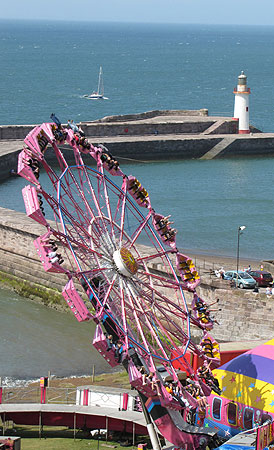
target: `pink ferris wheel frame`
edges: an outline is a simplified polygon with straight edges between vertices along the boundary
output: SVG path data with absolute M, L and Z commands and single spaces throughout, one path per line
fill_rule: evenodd
M 18 157 L 18 173 L 32 184 L 22 189 L 27 215 L 44 226 L 47 231 L 33 242 L 45 271 L 67 274 L 68 280 L 62 292 L 65 300 L 79 322 L 93 320 L 97 324 L 93 345 L 113 368 L 125 360 L 132 385 L 146 396 L 155 395 L 155 376 L 158 364 L 163 365 L 174 381 L 181 383 L 173 363 L 180 361 L 188 374 L 192 374 L 202 390 L 204 386 L 195 375 L 186 357 L 187 350 L 195 353 L 206 362 L 213 359 L 203 347 L 212 338 L 207 334 L 213 323 L 211 319 L 201 321 L 197 309 L 197 297 L 196 289 L 200 282 L 200 277 L 191 259 L 179 251 L 176 245 L 176 232 L 169 217 L 155 212 L 147 191 L 133 175 L 128 176 L 121 170 L 117 161 L 104 147 L 94 147 L 84 136 L 81 129 L 74 124 L 64 127 L 56 121 L 35 127 L 24 140 L 26 145 Z M 182 409 L 174 399 L 169 397 L 164 389 L 162 380 L 156 379 L 161 392 L 161 404 L 176 409 Z M 201 345 L 197 346 L 191 339 L 191 326 L 198 327 L 206 338 L 201 340 Z M 70 147 L 74 160 L 72 165 L 68 164 L 62 150 L 64 145 Z M 148 374 L 153 374 L 154 380 L 147 385 L 139 371 L 141 365 Z M 180 385 L 181 393 L 194 407 L 198 402 Z M 120 355 L 109 346 L 109 335 L 121 349 Z M 194 295 L 190 311 L 185 296 L 186 290 Z M 84 160 L 88 155 L 96 162 L 97 168 L 86 165 Z M 47 155 L 53 153 L 57 167 L 50 164 Z M 48 182 L 45 188 L 40 176 L 43 169 Z M 140 365 L 134 363 L 133 352 L 137 355 Z M 214 363 L 218 365 L 218 360 L 214 357 Z M 116 183 L 120 179 L 120 188 Z

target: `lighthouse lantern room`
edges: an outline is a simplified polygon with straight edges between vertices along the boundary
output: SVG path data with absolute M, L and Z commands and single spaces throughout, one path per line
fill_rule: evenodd
M 238 81 L 237 88 L 234 88 L 235 99 L 234 110 L 234 118 L 239 120 L 239 134 L 246 134 L 250 133 L 249 124 L 249 102 L 250 88 L 247 87 L 247 77 L 242 70 L 242 72 L 238 77 Z

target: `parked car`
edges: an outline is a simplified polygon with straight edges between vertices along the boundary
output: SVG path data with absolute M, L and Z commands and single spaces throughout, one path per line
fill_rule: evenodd
M 264 287 L 272 286 L 273 282 L 273 279 L 272 274 L 266 271 L 256 270 L 252 270 L 248 272 L 250 276 L 256 280 L 257 286 Z
M 235 282 L 235 286 L 237 283 L 237 287 L 242 288 L 240 289 L 247 288 L 253 288 L 257 285 L 255 279 L 250 276 L 249 273 L 242 271 L 238 271 L 238 278 L 237 275 L 237 271 L 226 271 L 224 275 L 224 279 L 226 280 L 230 280 Z

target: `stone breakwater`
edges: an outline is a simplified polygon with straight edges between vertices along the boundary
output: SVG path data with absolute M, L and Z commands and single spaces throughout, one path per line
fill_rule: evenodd
M 95 145 L 104 144 L 116 158 L 123 158 L 136 161 L 145 160 L 190 159 L 207 159 L 270 155 L 274 155 L 274 133 L 261 133 L 251 126 L 251 133 L 247 135 L 238 135 L 238 121 L 230 117 L 209 117 L 206 108 L 195 111 L 182 110 L 178 111 L 151 111 L 144 113 L 121 116 L 106 117 L 96 121 L 80 123 L 82 128 L 90 142 Z M 17 169 L 17 157 L 23 146 L 23 140 L 34 125 L 1 125 L 0 130 L 0 175 L 2 179 L 8 177 L 11 169 Z
M 63 274 L 45 273 L 32 242 L 40 235 L 45 232 L 45 228 L 28 218 L 25 214 L 6 209 L 0 207 L 0 272 L 0 278 L 5 279 L 5 274 L 9 277 L 16 277 L 16 282 L 25 286 L 26 296 L 40 297 L 40 301 L 51 307 L 65 309 L 65 302 L 60 293 L 68 279 Z M 215 317 L 219 324 L 215 326 L 212 334 L 217 339 L 223 341 L 235 341 L 268 339 L 274 335 L 273 314 L 274 306 L 273 299 L 267 298 L 265 294 L 256 294 L 251 291 L 235 290 L 230 289 L 229 283 L 222 283 L 218 280 L 210 278 L 207 270 L 201 273 L 202 281 L 197 293 L 209 303 L 217 298 L 221 299 L 218 307 L 222 310 L 215 313 Z M 159 264 L 154 264 L 151 269 L 161 273 L 162 268 Z M 150 254 L 150 249 L 142 245 L 142 254 Z M 188 304 L 191 304 L 192 294 L 187 292 L 186 297 Z M 25 296 L 24 290 L 18 292 Z M 80 285 L 78 289 L 82 292 Z

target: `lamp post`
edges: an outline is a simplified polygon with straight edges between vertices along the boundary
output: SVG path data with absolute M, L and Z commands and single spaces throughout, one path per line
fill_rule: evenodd
M 246 227 L 247 226 L 239 226 L 238 228 L 237 245 L 237 261 L 236 278 L 236 287 L 238 287 L 238 278 L 239 262 L 239 248 L 240 240 L 240 236 Z

